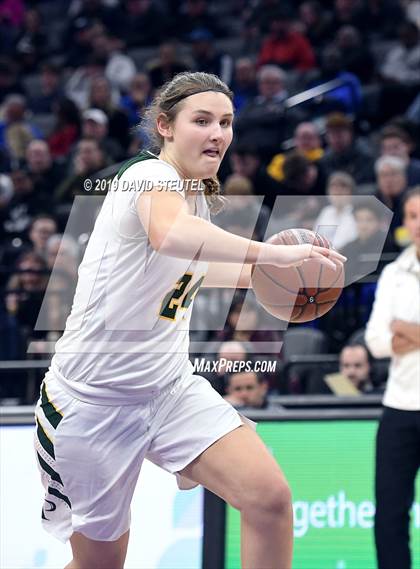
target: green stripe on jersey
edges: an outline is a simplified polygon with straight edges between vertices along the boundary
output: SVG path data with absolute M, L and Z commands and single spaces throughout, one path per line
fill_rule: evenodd
M 137 163 L 140 162 L 151 159 L 157 159 L 158 157 L 148 151 L 141 151 L 139 154 L 131 159 L 124 163 L 120 169 L 117 174 L 117 178 L 119 179 L 128 168 Z
M 46 433 L 41 424 L 38 418 L 39 417 L 36 417 L 37 429 L 37 433 L 38 439 L 41 445 L 48 454 L 54 459 L 55 459 L 54 448 L 53 444 Z
M 50 475 L 51 479 L 63 485 L 60 475 L 48 465 L 48 464 L 41 456 L 37 451 L 38 462 L 39 460 L 40 465 L 45 472 Z
M 68 497 L 63 494 L 58 490 L 50 486 L 48 486 L 48 490 L 49 494 L 53 495 L 67 503 L 70 508 L 71 508 L 71 503 Z
M 48 395 L 46 389 L 45 383 L 43 382 L 41 392 L 41 406 L 43 410 L 45 416 L 53 427 L 55 429 L 63 418 L 62 413 L 58 411 L 51 401 L 49 400 Z

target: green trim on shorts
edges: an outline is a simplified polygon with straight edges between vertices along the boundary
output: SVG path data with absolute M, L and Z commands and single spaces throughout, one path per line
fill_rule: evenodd
M 39 417 L 36 417 L 37 429 L 37 433 L 38 439 L 41 445 L 48 454 L 55 460 L 54 446 L 42 426 L 38 418 Z
M 124 164 L 122 166 L 118 172 L 117 175 L 117 179 L 119 179 L 128 168 L 137 163 L 140 162 L 151 159 L 157 159 L 158 157 L 148 151 L 141 151 L 138 155 L 129 160 Z
M 45 416 L 51 425 L 56 429 L 58 425 L 61 421 L 63 417 L 62 413 L 58 410 L 50 400 L 47 393 L 46 388 L 45 382 L 43 382 L 41 392 L 41 406 L 43 410 Z
M 59 474 L 49 466 L 47 462 L 43 459 L 39 453 L 37 452 L 38 461 L 39 461 L 41 467 L 46 473 L 50 475 L 51 479 L 63 485 L 63 483 L 61 478 Z
M 58 490 L 50 486 L 48 486 L 48 493 L 55 496 L 60 499 L 67 503 L 70 508 L 71 508 L 71 503 L 68 497 L 63 494 Z

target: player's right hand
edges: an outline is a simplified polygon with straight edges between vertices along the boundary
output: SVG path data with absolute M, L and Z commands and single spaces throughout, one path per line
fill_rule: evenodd
M 300 266 L 305 262 L 311 259 L 317 259 L 322 263 L 335 270 L 342 266 L 347 259 L 335 250 L 309 244 L 293 245 L 274 245 L 266 243 L 262 248 L 260 256 L 258 260 L 258 264 L 268 264 L 280 267 L 285 267 Z

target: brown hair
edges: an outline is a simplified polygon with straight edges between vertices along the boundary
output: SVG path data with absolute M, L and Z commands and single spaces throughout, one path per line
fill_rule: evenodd
M 174 76 L 173 79 L 165 83 L 161 88 L 155 97 L 152 103 L 146 110 L 144 114 L 144 126 L 148 133 L 154 146 L 153 150 L 162 148 L 164 140 L 158 131 L 156 126 L 158 117 L 163 114 L 167 119 L 169 123 L 174 121 L 181 107 L 179 105 L 185 98 L 198 93 L 210 91 L 219 92 L 225 94 L 233 102 L 233 94 L 229 87 L 215 75 L 203 72 L 183 72 Z M 220 195 L 220 184 L 217 177 L 202 180 L 205 186 L 205 195 L 210 208 L 213 213 L 217 213 L 223 206 L 223 201 Z
M 418 185 L 411 188 L 407 191 L 405 193 L 401 201 L 401 210 L 403 214 L 404 216 L 405 214 L 405 207 L 409 200 L 413 198 L 414 197 L 420 197 L 420 185 Z

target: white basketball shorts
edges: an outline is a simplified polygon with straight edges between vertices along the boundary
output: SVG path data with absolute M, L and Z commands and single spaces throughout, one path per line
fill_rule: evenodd
M 42 522 L 45 529 L 65 543 L 74 531 L 94 540 L 115 541 L 128 530 L 130 525 L 130 505 L 144 457 L 175 475 L 216 441 L 248 420 L 243 417 L 213 389 L 207 379 L 194 375 L 177 379 L 163 390 L 160 394 L 146 403 L 120 406 L 95 405 L 75 398 L 65 390 L 61 381 L 49 370 L 41 387 L 41 395 L 35 410 L 36 423 L 35 446 L 37 461 L 46 493 L 42 513 Z M 195 483 L 177 474 L 179 488 L 184 489 L 195 487 Z

